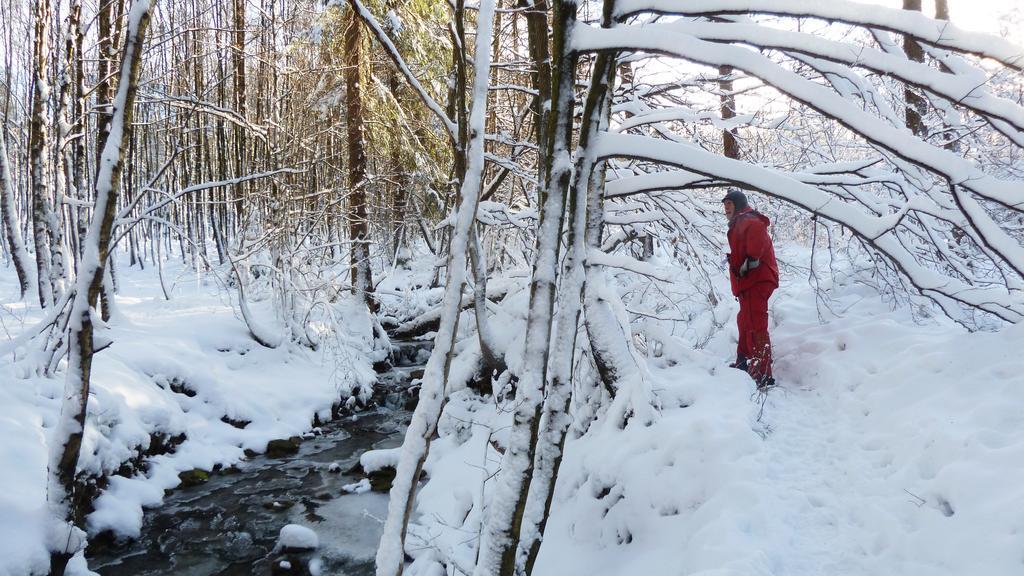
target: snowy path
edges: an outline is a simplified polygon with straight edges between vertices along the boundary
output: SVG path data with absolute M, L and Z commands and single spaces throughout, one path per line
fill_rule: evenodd
M 1024 324 L 994 333 L 969 334 L 950 324 L 917 322 L 906 310 L 891 310 L 883 303 L 853 295 L 843 306 L 857 311 L 822 324 L 813 297 L 791 297 L 779 303 L 772 335 L 780 386 L 769 393 L 760 423 L 752 383 L 744 373 L 724 367 L 723 359 L 735 352 L 735 335 L 725 331 L 705 349 L 665 346 L 661 357 L 651 358 L 651 383 L 662 409 L 652 425 L 598 426 L 567 444 L 553 508 L 535 575 L 553 576 L 1021 576 L 1024 565 L 1024 389 Z M 464 543 L 465 499 L 455 494 L 477 494 L 480 473 L 468 453 L 450 449 L 433 462 L 429 507 L 421 504 L 418 531 Z M 455 401 L 447 408 L 498 430 L 505 425 L 489 406 Z M 472 563 L 473 547 L 454 548 Z M 457 446 L 456 434 L 447 432 L 441 441 Z
M 1024 515 L 1019 514 L 1024 472 L 1014 460 L 1024 453 L 1024 359 L 1007 345 L 1021 336 L 1021 330 L 971 335 L 925 329 L 878 314 L 828 326 L 792 325 L 792 332 L 780 331 L 781 339 L 791 356 L 782 361 L 783 385 L 770 392 L 762 420 L 771 430 L 763 443 L 760 511 L 767 527 L 762 546 L 773 576 L 921 576 L 1024 573 Z
M 780 388 L 772 391 L 765 408 L 765 419 L 772 429 L 765 442 L 766 472 L 764 480 L 765 498 L 777 514 L 770 518 L 770 554 L 775 573 L 788 576 L 809 576 L 827 574 L 833 576 L 870 574 L 869 553 L 862 544 L 874 538 L 864 525 L 861 512 L 872 492 L 877 494 L 878 474 L 862 453 L 848 407 L 843 406 L 843 399 L 811 389 Z

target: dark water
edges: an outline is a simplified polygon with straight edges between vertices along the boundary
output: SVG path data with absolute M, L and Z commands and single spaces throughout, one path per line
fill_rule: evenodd
M 371 492 L 348 494 L 341 486 L 358 482 L 362 477 L 348 473 L 366 449 L 399 446 L 409 415 L 403 406 L 410 373 L 414 374 L 426 357 L 420 344 L 400 343 L 395 362 L 399 367 L 381 375 L 378 386 L 380 407 L 353 416 L 340 418 L 321 427 L 322 434 L 303 441 L 297 454 L 282 458 L 255 457 L 239 464 L 239 474 L 214 474 L 202 486 L 176 489 L 159 508 L 147 510 L 140 538 L 124 544 L 92 544 L 86 552 L 90 568 L 104 576 L 139 575 L 211 576 L 268 575 L 279 554 L 273 551 L 280 529 L 291 522 L 312 528 L 319 536 L 320 547 L 304 560 L 316 559 L 325 575 L 372 575 L 373 560 L 387 506 L 386 494 Z

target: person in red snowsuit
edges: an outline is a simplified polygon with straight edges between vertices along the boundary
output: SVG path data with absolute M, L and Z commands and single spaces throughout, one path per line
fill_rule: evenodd
M 728 259 L 732 292 L 738 299 L 740 308 L 737 318 L 739 333 L 736 362 L 732 366 L 747 371 L 760 388 L 773 385 L 771 345 L 768 330 L 768 300 L 779 284 L 779 274 L 773 245 L 768 233 L 769 219 L 749 206 L 745 195 L 740 190 L 730 190 L 722 201 L 729 221 L 728 236 L 730 251 Z

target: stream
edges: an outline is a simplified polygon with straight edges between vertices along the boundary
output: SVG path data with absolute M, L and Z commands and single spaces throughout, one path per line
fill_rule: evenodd
M 330 421 L 319 428 L 321 433 L 303 441 L 296 454 L 275 459 L 262 455 L 237 463 L 237 473 L 215 473 L 201 486 L 175 489 L 159 507 L 147 510 L 140 538 L 122 543 L 98 542 L 87 549 L 89 568 L 104 576 L 138 575 L 211 576 L 307 574 L 310 563 L 324 574 L 360 576 L 373 574 L 374 557 L 387 509 L 387 494 L 379 492 L 347 493 L 341 487 L 359 482 L 364 476 L 350 471 L 366 450 L 399 446 L 409 417 L 407 387 L 428 357 L 429 342 L 395 342 L 394 367 L 379 375 L 376 395 L 378 407 Z M 285 557 L 274 549 L 281 527 L 294 523 L 313 529 L 319 537 L 319 548 L 313 552 Z

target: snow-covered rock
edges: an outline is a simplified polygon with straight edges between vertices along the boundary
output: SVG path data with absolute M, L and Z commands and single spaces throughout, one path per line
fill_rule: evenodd
M 296 524 L 288 524 L 281 529 L 275 549 L 286 551 L 298 551 L 313 550 L 319 547 L 319 539 L 316 533 L 311 528 Z

